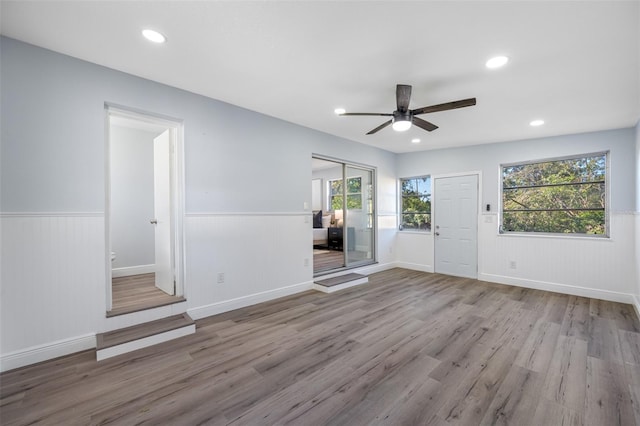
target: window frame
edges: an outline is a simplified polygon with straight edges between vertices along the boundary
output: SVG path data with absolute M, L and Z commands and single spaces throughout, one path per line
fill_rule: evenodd
M 610 150 L 600 151 L 570 155 L 515 162 L 501 163 L 498 168 L 498 204 L 499 211 L 498 218 L 498 235 L 505 236 L 549 237 L 580 238 L 603 239 L 610 239 L 610 169 Z M 536 231 L 507 231 L 503 229 L 504 211 L 504 168 L 507 167 L 571 160 L 576 160 L 600 156 L 605 156 L 604 185 L 605 194 L 604 219 L 604 233 L 600 234 L 574 233 L 559 233 Z M 567 186 L 573 185 L 568 182 Z
M 414 213 L 417 214 L 428 214 L 430 219 L 429 223 L 432 224 L 433 214 L 433 202 L 432 198 L 433 192 L 433 178 L 431 174 L 425 174 L 423 175 L 419 175 L 407 177 L 400 177 L 397 182 L 398 194 L 398 225 L 397 227 L 398 231 L 409 233 L 413 232 L 420 233 L 424 233 L 428 234 L 432 232 L 431 224 L 427 229 L 413 228 L 403 228 L 403 214 L 404 216 L 403 202 L 405 197 L 402 188 L 403 181 L 422 179 L 428 178 L 430 184 L 428 198 L 430 209 L 428 213 Z
M 327 211 L 332 212 L 336 210 L 333 207 L 333 197 L 338 196 L 343 197 L 343 206 L 345 206 L 349 196 L 359 196 L 360 204 L 360 208 L 353 208 L 349 210 L 362 210 L 363 202 L 362 177 L 358 176 L 353 177 L 344 179 L 340 178 L 332 179 L 327 179 Z M 349 187 L 347 181 L 352 179 L 356 179 L 360 180 L 360 192 L 348 192 Z M 332 183 L 337 181 L 343 182 L 343 191 L 339 194 L 332 194 Z

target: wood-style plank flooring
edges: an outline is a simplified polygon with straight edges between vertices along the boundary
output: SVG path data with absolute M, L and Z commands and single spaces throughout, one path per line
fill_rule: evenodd
M 197 334 L 97 363 L 93 350 L 1 374 L 0 379 L 0 418 L 2 424 L 80 424 L 261 425 L 280 424 L 311 425 L 490 425 L 631 425 L 640 423 L 640 325 L 632 307 L 622 304 L 399 269 L 369 275 L 369 284 L 330 294 L 311 291 L 197 321 Z
M 131 276 L 112 278 L 112 310 L 107 313 L 109 317 L 166 305 L 180 302 L 186 300 L 182 297 L 169 295 L 155 286 L 155 273 L 150 273 Z
M 314 269 L 314 273 L 325 272 L 333 269 L 342 268 L 344 265 L 344 255 L 342 251 L 330 250 L 314 250 L 313 257 Z

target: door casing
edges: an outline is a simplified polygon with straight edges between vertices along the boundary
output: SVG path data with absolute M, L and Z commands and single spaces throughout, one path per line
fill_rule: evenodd
M 171 234 L 173 245 L 172 255 L 175 284 L 175 295 L 186 297 L 184 261 L 184 233 L 183 228 L 184 206 L 184 136 L 183 125 L 181 120 L 107 103 L 105 103 L 105 216 L 105 307 L 107 312 L 112 309 L 112 285 L 110 219 L 111 215 L 111 172 L 110 149 L 110 117 L 120 117 L 170 129 L 172 146 L 170 187 L 171 185 L 171 215 L 172 219 Z

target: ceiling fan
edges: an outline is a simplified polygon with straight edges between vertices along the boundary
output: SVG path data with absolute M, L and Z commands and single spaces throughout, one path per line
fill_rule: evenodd
M 461 100 L 430 106 L 410 110 L 409 108 L 412 86 L 408 85 L 398 84 L 396 87 L 396 92 L 397 110 L 392 113 L 349 113 L 345 112 L 337 115 L 344 116 L 391 116 L 392 119 L 369 131 L 367 135 L 373 134 L 392 124 L 393 129 L 397 131 L 407 131 L 413 124 L 427 131 L 432 131 L 438 128 L 436 125 L 420 118 L 416 117 L 417 115 L 454 109 L 476 105 L 476 98 L 472 98 Z

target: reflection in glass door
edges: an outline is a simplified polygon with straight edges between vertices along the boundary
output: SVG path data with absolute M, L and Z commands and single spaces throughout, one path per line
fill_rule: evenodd
M 374 260 L 374 236 L 375 222 L 374 181 L 373 170 L 349 165 L 345 165 L 344 206 L 345 215 L 344 220 L 345 225 L 344 232 L 344 242 L 345 264 L 349 267 L 370 263 Z

